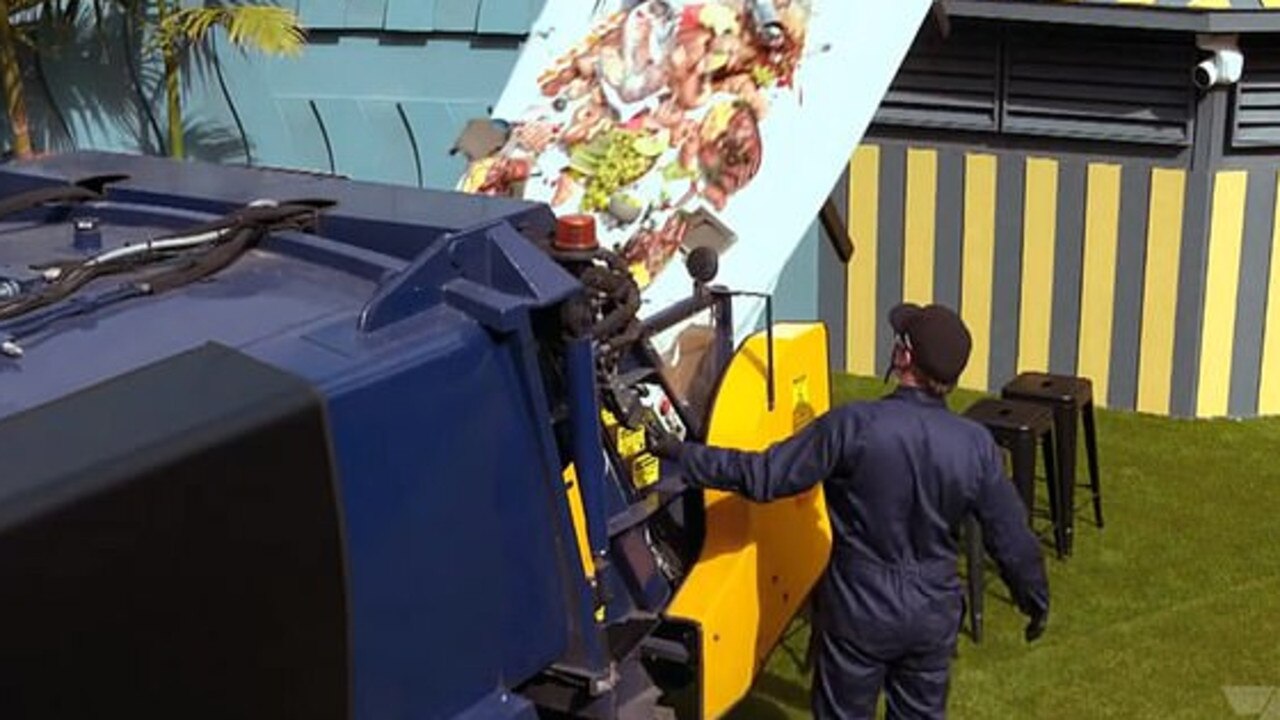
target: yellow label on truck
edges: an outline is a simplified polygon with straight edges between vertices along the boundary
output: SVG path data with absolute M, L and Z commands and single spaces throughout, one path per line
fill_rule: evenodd
M 611 412 L 607 410 L 602 410 L 602 419 L 607 437 L 612 443 L 620 457 L 624 460 L 632 458 L 646 449 L 646 433 L 643 427 L 638 429 L 632 430 L 621 424 Z
M 632 430 L 624 426 L 618 425 L 615 442 L 618 453 L 623 458 L 630 458 L 644 451 L 646 446 L 646 438 L 644 429 Z
M 660 475 L 660 462 L 656 457 L 646 452 L 637 456 L 632 462 L 632 482 L 638 488 L 648 487 L 658 482 Z

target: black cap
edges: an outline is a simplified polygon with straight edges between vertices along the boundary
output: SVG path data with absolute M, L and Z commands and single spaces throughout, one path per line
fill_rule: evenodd
M 907 338 L 917 366 L 934 380 L 949 385 L 954 384 L 967 364 L 972 346 L 972 338 L 961 318 L 951 309 L 941 305 L 922 306 L 904 302 L 892 309 L 889 314 L 889 322 L 896 333 Z

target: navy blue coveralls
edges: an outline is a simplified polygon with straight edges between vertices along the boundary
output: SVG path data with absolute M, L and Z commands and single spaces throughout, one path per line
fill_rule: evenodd
M 757 454 L 690 444 L 681 445 L 675 457 L 690 484 L 737 492 L 759 503 L 797 494 L 823 481 L 834 536 L 832 556 L 815 596 L 816 662 L 812 702 L 815 718 L 873 718 L 878 694 L 884 688 L 890 717 L 945 717 L 950 662 L 962 616 L 963 593 L 958 574 L 956 527 L 971 512 L 980 520 L 987 549 L 1023 613 L 1048 608 L 1048 589 L 1039 543 L 1028 527 L 1024 506 L 1004 472 L 1001 454 L 986 428 L 950 412 L 942 399 L 919 389 L 902 387 L 878 401 L 851 404 L 832 410 L 789 439 Z

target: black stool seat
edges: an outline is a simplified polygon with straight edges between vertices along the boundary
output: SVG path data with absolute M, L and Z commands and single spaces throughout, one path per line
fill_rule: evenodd
M 996 399 L 984 399 L 975 403 L 965 412 L 965 416 L 983 425 L 991 432 L 996 443 L 1010 452 L 1012 456 L 1013 481 L 1018 488 L 1030 517 L 1034 507 L 1034 467 L 1036 444 L 1042 444 L 1051 488 L 1056 483 L 1054 455 L 1050 441 L 1054 423 L 1054 416 L 1051 410 L 1038 404 Z
M 1059 507 L 1063 508 L 1066 553 L 1070 554 L 1073 548 L 1074 528 L 1077 444 L 1077 426 L 1083 424 L 1095 522 L 1100 529 L 1104 524 L 1101 500 L 1092 384 L 1089 378 L 1036 372 L 1021 373 L 1003 388 L 1002 396 L 1007 399 L 1038 403 L 1052 409 L 1054 414 L 1057 455 L 1061 477 Z
M 1030 523 L 1034 510 L 1035 457 L 1037 446 L 1042 447 L 1049 490 L 1050 510 L 1054 531 L 1055 546 L 1061 558 L 1065 552 L 1058 502 L 1059 491 L 1053 439 L 1054 415 L 1052 410 L 1039 404 L 997 399 L 984 399 L 973 404 L 963 413 L 966 417 L 985 426 L 997 444 L 1009 452 L 1012 460 L 1012 479 L 1022 498 Z M 983 563 L 985 556 L 979 524 L 971 517 L 964 526 L 968 581 L 968 606 L 971 632 L 975 641 L 980 641 L 983 618 L 983 597 L 985 582 Z
M 1023 372 L 1004 386 L 1002 393 L 1007 398 L 1024 398 L 1034 402 L 1048 401 L 1056 403 L 1081 405 L 1092 402 L 1092 383 L 1088 378 L 1035 372 Z

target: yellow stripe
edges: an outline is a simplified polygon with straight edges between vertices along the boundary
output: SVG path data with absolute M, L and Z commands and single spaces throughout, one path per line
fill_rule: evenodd
M 1137 409 L 1141 412 L 1164 414 L 1169 412 L 1172 380 L 1175 327 L 1186 176 L 1185 171 L 1176 169 L 1156 169 L 1152 171 L 1149 212 L 1138 376 Z
M 997 161 L 993 155 L 971 153 L 966 156 L 961 315 L 971 333 L 973 342 L 971 358 L 960 380 L 960 385 L 969 389 L 988 390 L 989 376 L 990 332 L 992 301 L 992 280 L 994 261 Z
M 1108 395 L 1109 366 L 1114 308 L 1114 293 L 1121 170 L 1121 166 L 1112 164 L 1090 164 L 1088 172 L 1079 349 L 1078 374 L 1091 380 L 1093 384 L 1093 396 L 1097 404 L 1105 406 Z
M 584 505 L 581 492 L 581 487 L 576 474 L 576 467 L 571 464 L 563 470 L 563 480 L 574 526 L 580 558 L 585 577 L 594 584 L 596 578 L 596 571 L 589 541 Z
M 849 371 L 859 375 L 875 375 L 876 287 L 880 147 L 872 145 L 863 145 L 856 150 L 851 161 L 849 191 L 849 227 L 856 249 L 848 267 L 847 319 L 848 325 L 846 357 Z
M 1268 8 L 1275 7 L 1280 7 L 1280 0 L 1262 0 L 1263 6 Z
M 1231 8 L 1230 0 L 1190 0 L 1187 7 L 1191 8 L 1218 9 Z
M 1018 364 L 1019 371 L 1046 371 L 1048 367 L 1052 310 L 1053 278 L 1057 196 L 1058 164 L 1057 160 L 1042 158 L 1030 158 L 1026 166 L 1022 277 L 1021 288 Z
M 1260 388 L 1259 393 L 1259 414 L 1266 415 L 1280 414 L 1280 202 L 1278 202 L 1275 212 L 1266 312 Z M 1273 0 L 1279 6 L 1280 0 Z M 1278 182 L 1278 192 L 1280 192 L 1280 182 Z
M 907 155 L 907 168 L 904 231 L 903 297 L 905 301 L 927 304 L 931 303 L 933 298 L 934 242 L 936 222 L 937 168 L 937 151 L 928 149 L 923 150 L 911 149 Z
M 1197 414 L 1202 417 L 1221 416 L 1227 413 L 1240 265 L 1248 172 L 1244 171 L 1218 172 L 1215 178 L 1209 241 L 1197 408 Z

